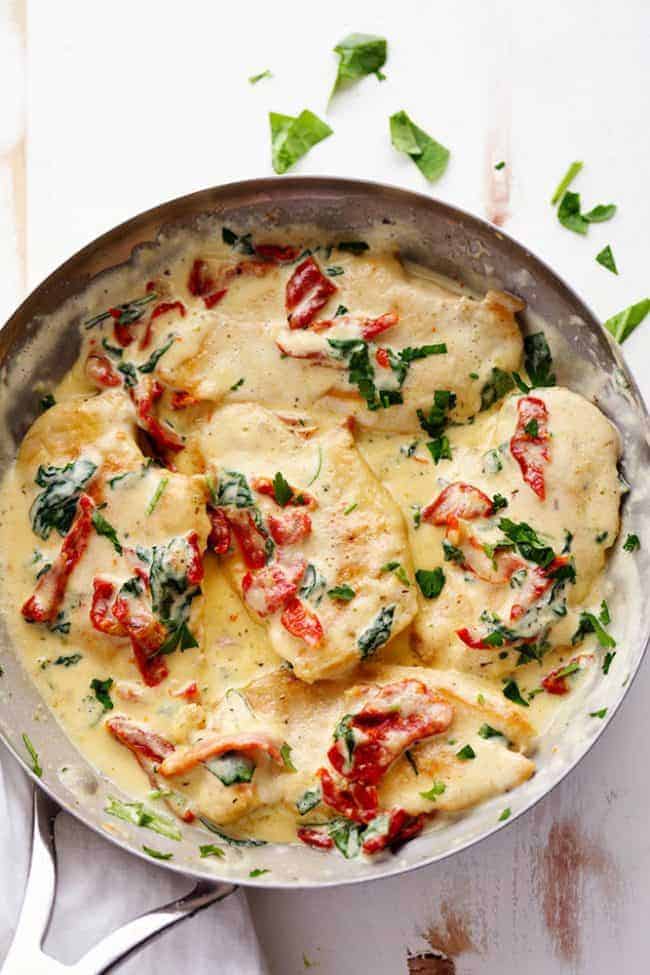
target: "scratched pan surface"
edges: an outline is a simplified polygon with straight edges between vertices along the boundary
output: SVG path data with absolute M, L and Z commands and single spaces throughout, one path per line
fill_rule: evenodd
M 226 223 L 252 230 L 308 224 L 348 239 L 367 235 L 374 226 L 383 228 L 405 259 L 481 290 L 497 286 L 525 298 L 528 310 L 519 317 L 524 331 L 538 328 L 543 319 L 553 351 L 558 380 L 592 399 L 616 424 L 623 437 L 622 475 L 634 487 L 624 502 L 622 532 L 635 531 L 642 539 L 642 550 L 633 557 L 619 550 L 610 562 L 608 595 L 619 657 L 605 680 L 598 669 L 597 680 L 572 697 L 539 744 L 536 776 L 507 797 L 497 797 L 445 827 L 418 837 L 395 855 L 372 862 L 349 861 L 296 845 L 270 844 L 252 849 L 228 847 L 225 860 L 200 860 L 197 847 L 211 840 L 204 830 L 185 826 L 181 843 L 156 838 L 157 846 L 175 855 L 162 866 L 182 873 L 279 888 L 334 885 L 387 876 L 440 860 L 508 825 L 497 823 L 500 811 L 509 804 L 513 821 L 553 787 L 575 766 L 610 722 L 641 662 L 650 632 L 650 608 L 641 595 L 650 587 L 650 537 L 644 538 L 643 522 L 650 506 L 643 480 L 649 464 L 648 417 L 639 393 L 620 355 L 585 304 L 552 270 L 516 241 L 479 219 L 428 197 L 377 184 L 324 178 L 287 178 L 245 182 L 211 189 L 171 201 L 130 220 L 96 240 L 59 268 L 29 296 L 0 333 L 0 470 L 5 470 L 36 411 L 35 383 L 54 384 L 72 364 L 79 348 L 79 309 L 73 300 L 95 277 L 127 262 L 141 266 L 155 261 L 161 238 L 173 237 L 176 228 L 206 229 Z M 106 795 L 121 793 L 78 753 L 47 709 L 14 654 L 4 619 L 0 619 L 0 737 L 28 771 L 21 736 L 26 731 L 40 753 L 45 774 L 37 782 L 73 815 L 124 848 L 142 857 L 143 831 L 105 815 Z M 271 872 L 252 883 L 248 870 L 262 865 Z M 606 721 L 588 719 L 588 711 L 608 707 Z

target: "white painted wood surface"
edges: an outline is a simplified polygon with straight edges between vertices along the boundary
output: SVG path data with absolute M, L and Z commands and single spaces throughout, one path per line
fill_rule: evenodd
M 603 318 L 649 294 L 650 204 L 647 175 L 650 158 L 650 9 L 646 0 L 561 2 L 381 0 L 328 0 L 327 4 L 142 0 L 0 0 L 0 321 L 51 269 L 98 234 L 155 203 L 210 185 L 271 174 L 266 112 L 294 113 L 306 106 L 323 115 L 335 67 L 331 47 L 350 30 L 382 33 L 390 40 L 386 83 L 369 78 L 333 102 L 328 118 L 336 134 L 309 153 L 294 172 L 371 178 L 414 188 L 485 215 L 488 164 L 504 158 L 510 187 L 506 229 L 526 242 L 569 280 Z M 408 951 L 435 946 L 453 957 L 457 975 L 642 972 L 648 968 L 650 896 L 650 837 L 647 826 L 650 795 L 644 743 L 650 741 L 650 667 L 646 661 L 621 714 L 577 771 L 528 815 L 497 836 L 441 865 L 370 886 L 312 893 L 253 892 L 249 898 L 259 935 L 275 975 L 300 973 L 312 963 L 319 975 L 406 974 Z M 453 151 L 448 173 L 432 188 L 409 160 L 394 153 L 388 137 L 388 114 L 402 108 Z M 548 202 L 554 185 L 574 158 L 586 161 L 578 186 L 586 204 L 617 202 L 617 217 L 581 238 L 560 227 Z M 626 342 L 625 352 L 644 393 L 650 400 L 650 323 Z M 610 242 L 621 272 L 617 278 L 595 263 L 594 255 Z M 269 67 L 274 78 L 250 87 L 246 77 Z

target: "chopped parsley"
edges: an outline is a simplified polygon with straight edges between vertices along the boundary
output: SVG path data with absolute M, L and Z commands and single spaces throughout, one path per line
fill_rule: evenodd
M 358 638 L 357 642 L 362 661 L 366 659 L 389 640 L 391 633 L 393 620 L 396 606 L 392 604 L 381 609 L 369 627 L 364 630 Z
M 337 586 L 327 590 L 327 595 L 332 599 L 337 601 L 348 602 L 352 600 L 356 594 L 354 589 L 347 585 L 343 585 L 341 586 Z
M 437 598 L 440 594 L 445 584 L 445 576 L 442 568 L 439 566 L 432 570 L 417 569 L 415 573 L 416 581 L 423 596 L 427 599 Z
M 602 719 L 606 716 L 608 709 L 607 707 L 589 713 L 589 716 Z
M 272 112 L 269 115 L 271 134 L 272 160 L 273 168 L 277 174 L 283 174 L 290 168 L 315 145 L 332 134 L 332 129 L 312 112 L 306 109 L 297 116 L 293 117 Z
M 270 872 L 270 870 L 266 868 L 253 868 L 249 873 L 249 877 L 254 878 L 258 877 Z
M 511 811 L 510 807 L 506 807 L 501 813 L 498 819 L 499 822 L 507 820 L 510 816 L 511 815 Z
M 620 343 L 627 339 L 637 326 L 641 324 L 650 310 L 650 298 L 645 298 L 635 304 L 628 307 L 622 311 L 606 320 L 603 327 L 610 332 L 615 339 Z
M 273 480 L 273 491 L 275 500 L 281 507 L 285 507 L 291 500 L 293 496 L 293 491 L 281 472 L 277 472 Z
M 169 481 L 169 477 L 162 477 L 150 501 L 147 506 L 146 511 L 147 516 L 151 515 L 157 506 L 162 496 L 168 485 Z
M 341 304 L 337 307 L 334 317 L 339 317 L 347 314 L 348 312 L 348 308 Z
M 420 792 L 420 796 L 430 801 L 435 802 L 438 796 L 442 795 L 446 790 L 446 784 L 440 781 L 434 781 L 431 788 L 428 791 Z
M 617 653 L 608 651 L 605 655 L 602 666 L 602 670 L 605 675 L 607 675 L 609 671 L 611 665 Z
M 440 178 L 446 170 L 450 155 L 449 150 L 430 136 L 416 125 L 409 117 L 404 110 L 393 113 L 389 120 L 391 139 L 394 148 L 408 155 L 418 167 L 428 181 L 432 182 Z
M 33 772 L 37 777 L 41 778 L 43 774 L 43 771 L 38 754 L 34 746 L 26 732 L 22 734 L 22 739 L 26 749 L 31 759 L 31 767 Z
M 508 506 L 508 501 L 504 496 L 497 492 L 492 497 L 492 503 L 494 513 Z
M 471 760 L 476 758 L 475 752 L 471 745 L 467 744 L 456 753 L 457 758 L 463 761 Z
M 104 711 L 112 710 L 114 706 L 110 695 L 110 691 L 113 685 L 113 679 L 110 677 L 104 680 L 93 678 L 89 684 L 96 698 L 102 706 Z
M 606 245 L 596 256 L 595 260 L 602 266 L 618 276 L 618 271 L 614 256 L 610 245 Z
M 352 82 L 374 73 L 379 81 L 386 79 L 381 70 L 385 63 L 387 55 L 387 39 L 375 35 L 352 33 L 346 37 L 335 46 L 334 50 L 339 56 L 339 61 L 336 79 L 332 91 L 332 95 L 348 82 Z
M 633 552 L 640 549 L 641 545 L 638 535 L 631 533 L 629 533 L 623 545 L 623 549 L 628 552 Z
M 98 535 L 106 537 L 112 544 L 117 554 L 122 555 L 123 549 L 118 539 L 116 529 L 107 521 L 99 510 L 95 509 L 92 514 L 92 523 Z

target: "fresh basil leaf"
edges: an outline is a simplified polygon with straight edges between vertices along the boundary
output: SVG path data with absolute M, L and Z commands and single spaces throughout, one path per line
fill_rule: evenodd
M 264 79 L 269 79 L 273 77 L 272 72 L 268 69 L 267 69 L 257 74 L 253 75 L 248 78 L 248 82 L 253 85 Z
M 358 855 L 361 849 L 361 833 L 365 830 L 364 826 L 343 818 L 339 818 L 330 821 L 327 825 L 329 835 L 336 846 L 346 859 L 351 859 Z
M 616 314 L 604 322 L 604 328 L 608 330 L 619 343 L 623 342 L 645 318 L 650 310 L 650 298 L 646 298 Z
M 432 570 L 417 569 L 415 573 L 416 581 L 423 596 L 427 599 L 437 598 L 440 594 L 445 584 L 445 576 L 442 567 L 437 567 Z
M 114 706 L 110 695 L 110 691 L 113 685 L 113 679 L 110 677 L 104 680 L 93 678 L 89 684 L 94 693 L 96 698 L 100 703 L 105 711 L 112 710 Z
M 339 56 L 339 61 L 336 79 L 333 87 L 332 94 L 341 88 L 345 82 L 351 82 L 372 74 L 376 75 L 379 80 L 385 80 L 381 70 L 385 63 L 387 55 L 387 39 L 374 35 L 354 33 L 347 36 L 335 46 L 334 50 Z
M 215 856 L 221 858 L 225 857 L 225 851 L 220 847 L 214 844 L 205 844 L 199 846 L 200 857 L 205 858 L 209 856 Z
M 556 382 L 556 377 L 552 371 L 553 361 L 549 346 L 544 333 L 542 331 L 524 336 L 525 367 L 533 388 L 554 386 Z
M 31 759 L 31 767 L 33 772 L 37 777 L 41 778 L 43 774 L 43 771 L 38 754 L 34 746 L 26 732 L 22 734 L 22 739 L 26 749 Z
M 382 608 L 368 628 L 362 632 L 358 638 L 357 642 L 362 660 L 366 659 L 389 640 L 391 633 L 393 620 L 396 606 L 394 604 Z
M 116 346 L 111 345 L 105 337 L 102 340 L 102 346 L 109 356 L 117 360 L 121 360 L 124 352 L 123 348 Z
M 175 337 L 171 335 L 165 345 L 154 351 L 146 362 L 138 366 L 138 371 L 145 374 L 153 372 L 159 360 L 169 349 L 173 345 Z
M 511 815 L 511 811 L 510 807 L 506 807 L 501 813 L 498 819 L 499 822 L 507 820 L 510 816 Z
M 116 530 L 104 517 L 98 509 L 94 509 L 92 516 L 92 522 L 98 535 L 106 537 L 111 543 L 118 554 L 121 555 L 123 551 L 122 545 L 120 543 L 117 536 Z
M 588 713 L 590 717 L 595 717 L 603 719 L 607 713 L 608 709 L 609 708 L 605 707 L 596 711 Z
M 424 431 L 434 438 L 441 436 L 448 422 L 448 412 L 452 410 L 456 404 L 456 395 L 448 390 L 435 390 L 432 404 L 427 415 L 420 407 L 416 410 L 420 425 Z
M 604 222 L 611 219 L 615 215 L 617 208 L 615 204 L 603 205 L 602 204 L 596 206 L 586 213 L 583 214 L 583 217 L 587 222 L 592 223 Z
M 596 261 L 611 272 L 618 275 L 618 271 L 613 253 L 610 245 L 606 245 L 596 256 Z
M 238 508 L 249 507 L 253 507 L 253 497 L 245 475 L 237 471 L 225 469 L 220 473 L 218 483 L 217 496 L 218 504 L 222 506 L 233 505 Z
M 30 509 L 30 515 L 33 531 L 43 539 L 47 539 L 53 527 L 61 536 L 65 536 L 69 530 L 76 514 L 77 503 L 84 488 L 95 474 L 98 465 L 86 458 L 79 458 L 60 468 L 53 466 L 39 466 L 34 483 L 46 490 L 37 495 Z
M 501 518 L 499 522 L 499 528 L 509 540 L 513 542 L 524 559 L 545 567 L 549 565 L 556 557 L 552 547 L 543 545 L 536 532 L 526 522 L 516 523 L 506 518 Z
M 249 877 L 254 878 L 258 877 L 270 872 L 270 870 L 266 868 L 253 868 L 249 873 Z
M 273 167 L 276 173 L 283 174 L 289 169 L 315 145 L 332 134 L 332 129 L 309 110 L 304 110 L 299 116 L 293 117 L 271 112 L 269 115 L 271 132 L 272 154 Z
M 389 120 L 392 144 L 399 151 L 406 153 L 418 167 L 426 178 L 432 182 L 440 178 L 446 170 L 450 155 L 449 150 L 430 136 L 416 125 L 412 121 L 404 111 L 399 111 L 391 116 Z
M 327 594 L 331 599 L 346 602 L 348 602 L 353 599 L 356 593 L 354 589 L 347 585 L 341 585 L 328 590 Z
M 560 223 L 568 229 L 583 235 L 586 234 L 589 226 L 588 222 L 581 213 L 580 206 L 580 195 L 571 191 L 567 191 L 562 198 L 558 210 L 558 218 Z
M 284 742 L 280 749 L 280 753 L 286 770 L 290 772 L 297 772 L 297 770 L 291 759 L 292 747 L 286 742 Z
M 455 546 L 446 539 L 443 539 L 442 544 L 443 552 L 445 561 L 449 561 L 461 564 L 466 560 L 461 549 Z
M 584 611 L 581 613 L 578 627 L 571 640 L 573 646 L 583 641 L 585 635 L 593 633 L 595 634 L 599 645 L 604 648 L 615 648 L 616 642 L 605 630 L 601 622 L 596 615 L 590 612 Z

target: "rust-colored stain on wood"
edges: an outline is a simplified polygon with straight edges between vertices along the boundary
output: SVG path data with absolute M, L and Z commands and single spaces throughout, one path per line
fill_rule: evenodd
M 429 927 L 425 933 L 426 940 L 434 951 L 452 958 L 464 952 L 476 952 L 478 949 L 472 937 L 466 921 L 447 901 L 442 901 L 440 908 L 441 923 Z
M 574 964 L 581 956 L 582 905 L 585 881 L 593 877 L 600 881 L 608 900 L 615 898 L 618 880 L 616 868 L 609 854 L 596 842 L 585 835 L 581 824 L 569 819 L 563 819 L 553 824 L 549 832 L 546 846 L 536 851 L 540 878 L 539 892 L 545 925 L 549 933 L 555 954 L 560 959 Z
M 408 956 L 407 960 L 408 970 L 408 975 L 456 975 L 456 969 L 453 960 L 447 957 L 429 952 L 426 952 Z

